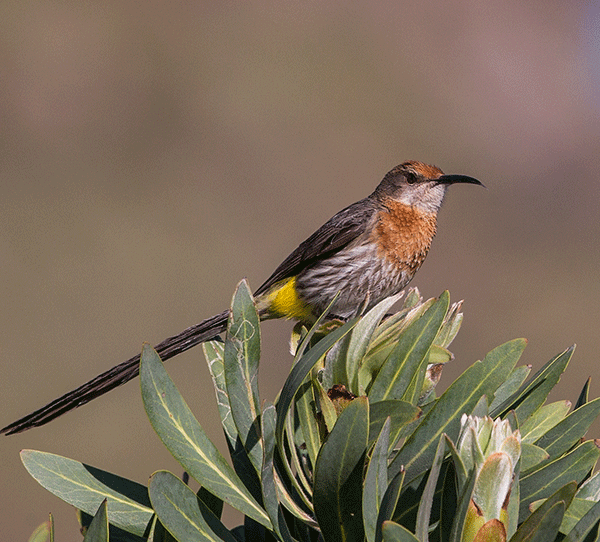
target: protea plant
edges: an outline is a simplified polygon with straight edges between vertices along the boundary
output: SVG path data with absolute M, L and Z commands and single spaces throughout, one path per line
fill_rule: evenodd
M 318 321 L 311 329 L 296 327 L 293 334 L 291 372 L 274 402 L 260 400 L 256 381 L 260 358 L 260 324 L 247 283 L 241 282 L 234 294 L 225 341 L 205 343 L 204 352 L 210 369 L 231 464 L 211 442 L 170 379 L 157 354 L 149 346 L 143 349 L 141 364 L 142 395 L 149 420 L 166 447 L 181 464 L 183 476 L 160 470 L 151 476 L 148 487 L 62 457 L 30 450 L 21 453 L 26 468 L 43 486 L 80 510 L 87 540 L 224 541 L 419 541 L 424 542 L 597 540 L 600 517 L 600 477 L 591 474 L 600 454 L 596 442 L 582 438 L 600 411 L 600 400 L 588 401 L 588 382 L 571 411 L 569 401 L 544 404 L 568 363 L 574 348 L 568 348 L 530 377 L 530 366 L 516 366 L 526 344 L 521 338 L 499 346 L 474 363 L 438 396 L 436 389 L 444 364 L 454 359 L 448 348 L 462 323 L 460 304 L 450 304 L 448 292 L 424 302 L 416 289 L 408 292 L 399 311 L 386 315 L 401 296 L 391 297 L 364 314 L 345 322 Z M 244 524 L 230 529 L 220 520 L 224 505 L 244 513 Z M 188 475 L 202 486 L 196 493 L 187 484 Z

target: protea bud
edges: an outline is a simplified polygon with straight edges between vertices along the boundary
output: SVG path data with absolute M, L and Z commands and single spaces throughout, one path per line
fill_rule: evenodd
M 478 540 L 506 540 L 508 523 L 508 514 L 507 509 L 516 465 L 521 453 L 521 438 L 519 430 L 513 431 L 507 420 L 493 420 L 489 417 L 462 416 L 461 422 L 462 426 L 457 448 L 468 475 L 475 472 L 476 480 L 464 526 L 462 542 L 471 542 Z

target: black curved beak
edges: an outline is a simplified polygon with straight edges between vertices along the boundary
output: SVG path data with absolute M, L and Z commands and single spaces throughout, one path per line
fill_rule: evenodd
M 461 183 L 474 184 L 479 185 L 485 188 L 485 186 L 478 180 L 472 177 L 464 175 L 442 175 L 437 179 L 437 183 L 450 185 L 451 184 Z

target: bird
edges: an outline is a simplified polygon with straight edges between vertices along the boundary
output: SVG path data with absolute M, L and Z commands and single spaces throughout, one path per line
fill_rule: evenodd
M 329 317 L 346 319 L 354 315 L 359 307 L 367 310 L 386 297 L 397 294 L 407 286 L 426 258 L 437 229 L 437 216 L 449 185 L 463 183 L 484 186 L 478 179 L 464 175 L 446 175 L 440 168 L 417 161 L 406 161 L 390 170 L 369 196 L 348 206 L 336 214 L 296 248 L 253 294 L 260 319 L 285 318 L 311 324 L 335 301 L 329 309 Z M 10 435 L 43 425 L 129 381 L 139 374 L 140 355 L 138 354 L 101 374 L 84 384 L 1 429 L 0 434 Z M 229 311 L 225 310 L 157 344 L 155 348 L 163 362 L 201 343 L 215 338 L 226 330 Z

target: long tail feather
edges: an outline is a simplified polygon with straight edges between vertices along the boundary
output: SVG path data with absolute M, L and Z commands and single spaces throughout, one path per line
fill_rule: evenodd
M 69 411 L 79 407 L 138 376 L 139 372 L 140 353 L 92 379 L 86 383 L 58 398 L 41 408 L 1 429 L 0 434 L 8 435 L 22 432 L 33 427 L 41 426 Z M 200 343 L 211 339 L 226 329 L 228 312 L 227 310 L 186 329 L 175 336 L 166 339 L 154 347 L 163 361 L 175 356 L 187 350 Z

